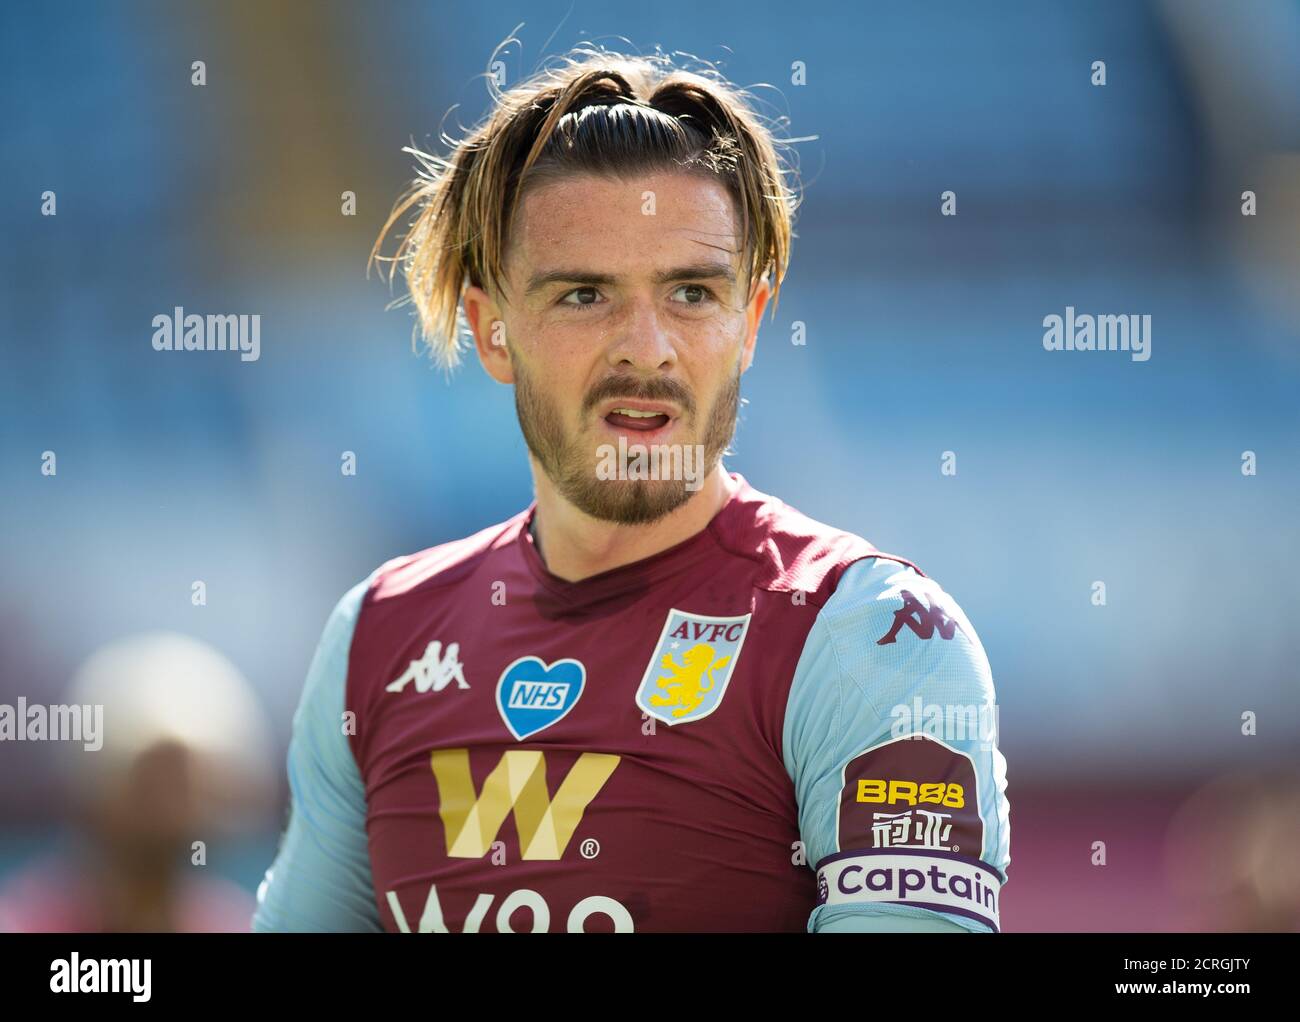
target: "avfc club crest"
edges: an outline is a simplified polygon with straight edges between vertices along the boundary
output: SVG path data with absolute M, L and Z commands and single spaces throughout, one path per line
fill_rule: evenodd
M 709 617 L 671 609 L 637 692 L 636 703 L 645 713 L 670 725 L 703 719 L 718 707 L 736 667 L 751 615 L 732 617 Z

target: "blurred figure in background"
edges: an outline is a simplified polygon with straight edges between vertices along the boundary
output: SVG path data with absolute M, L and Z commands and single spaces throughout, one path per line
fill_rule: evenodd
M 250 894 L 237 885 L 214 875 L 207 864 L 208 849 L 242 825 L 256 822 L 269 802 L 268 741 L 255 698 L 239 671 L 213 647 L 180 634 L 160 632 L 125 639 L 98 650 L 79 670 L 66 699 L 73 705 L 103 706 L 103 746 L 94 752 L 69 742 L 63 762 L 72 837 L 69 846 L 17 872 L 0 890 L 0 930 L 27 932 L 246 932 L 254 907 Z
M 1217 777 L 1185 801 L 1167 830 L 1166 861 L 1170 887 L 1198 909 L 1198 931 L 1300 932 L 1300 789 L 1300 775 L 1288 770 L 1268 772 L 1240 771 Z

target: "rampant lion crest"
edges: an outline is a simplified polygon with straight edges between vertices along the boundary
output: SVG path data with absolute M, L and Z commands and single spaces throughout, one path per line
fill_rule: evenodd
M 666 691 L 667 695 L 658 693 L 651 695 L 650 702 L 657 706 L 673 706 L 672 715 L 679 718 L 695 711 L 703 700 L 704 694 L 712 690 L 715 684 L 714 671 L 720 670 L 730 662 L 732 656 L 728 655 L 715 659 L 714 648 L 703 642 L 690 648 L 683 656 L 684 663 L 679 665 L 671 653 L 663 655 L 661 669 L 668 673 L 658 679 L 657 686 Z M 701 684 L 701 678 L 708 675 L 708 684 Z
M 645 669 L 637 695 L 637 705 L 648 715 L 671 725 L 701 719 L 717 708 L 735 671 L 751 614 L 729 617 L 710 617 L 673 609 L 669 614 Z

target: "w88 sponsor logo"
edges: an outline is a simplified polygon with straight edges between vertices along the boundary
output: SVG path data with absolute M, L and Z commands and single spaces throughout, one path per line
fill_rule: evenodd
M 543 895 L 532 889 L 518 889 L 503 898 L 491 920 L 497 932 L 551 932 L 551 908 Z M 594 895 L 580 899 L 569 911 L 561 927 L 568 932 L 586 932 L 588 918 L 599 917 L 590 928 L 597 931 L 634 932 L 634 920 L 627 908 L 617 900 L 606 896 Z M 419 933 L 445 933 L 452 932 L 445 920 L 443 908 L 436 884 L 431 884 L 417 927 Z M 460 932 L 472 933 L 481 932 L 497 897 L 491 893 L 483 892 L 478 894 L 464 918 Z M 389 890 L 386 894 L 386 901 L 398 932 L 411 933 L 411 926 L 395 891 Z M 516 920 L 524 926 L 523 930 L 516 929 Z

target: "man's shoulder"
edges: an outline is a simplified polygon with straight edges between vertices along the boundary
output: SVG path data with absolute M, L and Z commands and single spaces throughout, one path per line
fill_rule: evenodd
M 869 566 L 860 562 L 880 563 L 881 571 L 907 569 L 924 578 L 924 572 L 907 558 L 879 549 L 871 541 L 851 531 L 821 521 L 801 511 L 780 498 L 754 489 L 746 483 L 738 496 L 738 513 L 730 516 L 715 529 L 720 544 L 732 552 L 754 560 L 759 567 L 757 587 L 776 592 L 803 592 L 808 603 L 819 606 L 833 595 L 852 566 L 859 575 Z
M 366 603 L 373 604 L 395 600 L 416 592 L 453 585 L 468 578 L 493 554 L 511 548 L 528 513 L 526 509 L 505 521 L 489 526 L 463 538 L 436 545 L 417 552 L 395 557 L 382 564 L 370 575 Z

